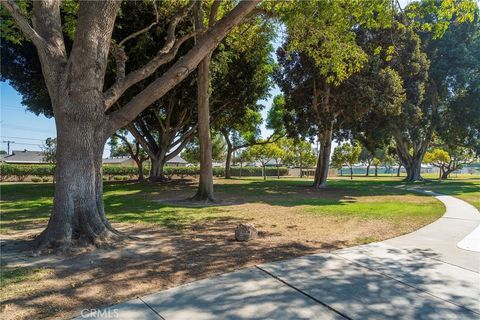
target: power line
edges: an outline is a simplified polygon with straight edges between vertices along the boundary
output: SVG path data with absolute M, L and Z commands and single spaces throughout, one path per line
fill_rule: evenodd
M 42 141 L 42 142 L 45 140 L 41 139 L 27 138 L 20 137 L 4 136 L 0 136 L 0 138 L 14 139 L 27 140 L 31 140 Z
M 26 140 L 30 140 L 43 141 L 41 142 L 45 141 L 43 139 L 27 138 L 22 137 L 8 136 L 0 136 L 1 138 L 16 139 Z
M 1 126 L 4 127 L 14 129 L 24 130 L 40 132 L 52 134 L 52 131 L 44 129 L 30 128 L 32 127 L 23 126 L 8 124 L 3 124 L 2 122 Z
M 41 147 L 44 145 L 38 144 L 28 143 L 16 142 L 14 143 L 18 145 L 22 145 L 37 146 Z M 3 142 L 6 143 L 6 141 Z

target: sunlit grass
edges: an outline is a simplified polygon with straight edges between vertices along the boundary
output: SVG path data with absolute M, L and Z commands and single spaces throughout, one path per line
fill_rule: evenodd
M 352 180 L 344 178 L 334 178 L 329 181 L 329 188 L 322 190 L 315 190 L 310 187 L 311 179 L 285 178 L 278 180 L 273 177 L 264 182 L 261 178 L 249 178 L 229 180 L 216 179 L 215 184 L 216 197 L 220 200 L 227 199 L 232 201 L 213 206 L 195 207 L 184 205 L 174 205 L 160 201 L 168 198 L 185 199 L 194 194 L 196 185 L 178 183 L 165 185 L 144 183 L 106 183 L 104 195 L 106 213 L 112 222 L 120 222 L 158 224 L 175 229 L 181 229 L 195 222 L 222 217 L 228 217 L 233 210 L 236 216 L 241 215 L 241 203 L 260 203 L 272 206 L 294 207 L 306 214 L 337 216 L 344 218 L 353 217 L 365 219 L 389 219 L 397 221 L 408 218 L 431 219 L 441 215 L 444 210 L 443 205 L 433 198 L 400 188 L 404 183 L 399 177 L 380 177 L 356 177 Z M 7 232 L 13 230 L 24 229 L 43 224 L 48 219 L 52 206 L 53 184 L 10 183 L 1 185 L 2 196 L 1 207 L 1 232 Z M 480 208 L 480 179 L 442 181 L 434 180 L 413 184 L 414 186 L 456 196 Z

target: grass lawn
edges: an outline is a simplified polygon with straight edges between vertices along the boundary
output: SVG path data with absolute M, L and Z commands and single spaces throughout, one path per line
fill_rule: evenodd
M 255 178 L 249 179 L 215 180 L 216 197 L 220 202 L 210 206 L 202 206 L 176 201 L 194 195 L 196 181 L 176 181 L 166 184 L 106 183 L 104 196 L 107 215 L 117 228 L 139 237 L 142 241 L 128 241 L 115 248 L 75 252 L 71 257 L 29 257 L 28 253 L 16 252 L 15 245 L 32 237 L 44 228 L 51 210 L 53 189 L 52 184 L 12 183 L 2 184 L 1 218 L 0 233 L 4 241 L 0 298 L 3 314 L 23 319 L 50 317 L 54 318 L 75 316 L 78 310 L 111 304 L 195 280 L 264 262 L 381 240 L 409 232 L 433 221 L 443 214 L 444 206 L 432 197 L 401 189 L 401 179 L 383 176 L 376 178 L 355 177 L 352 181 L 346 178 L 331 179 L 328 189 L 315 190 L 310 187 L 311 180 L 290 178 L 263 180 Z M 462 197 L 478 206 L 479 179 L 444 181 L 432 181 L 414 185 Z M 233 242 L 233 229 L 239 222 L 254 222 L 259 230 L 259 239 L 246 243 Z

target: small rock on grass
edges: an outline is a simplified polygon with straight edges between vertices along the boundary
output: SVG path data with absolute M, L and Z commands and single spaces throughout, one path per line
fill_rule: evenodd
M 235 239 L 238 241 L 249 241 L 257 238 L 258 234 L 258 232 L 254 224 L 250 223 L 242 223 L 237 226 L 235 230 Z

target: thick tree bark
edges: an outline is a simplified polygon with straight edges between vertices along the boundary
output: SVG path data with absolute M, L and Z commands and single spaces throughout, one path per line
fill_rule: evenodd
M 102 124 L 92 118 L 85 122 L 74 121 L 76 115 L 72 114 L 65 117 L 65 119 L 56 118 L 57 131 L 62 133 L 57 136 L 57 159 L 55 177 L 56 179 L 53 210 L 47 228 L 35 239 L 35 245 L 39 250 L 50 249 L 62 252 L 68 252 L 72 245 L 89 245 L 102 246 L 107 245 L 120 238 L 120 234 L 108 222 L 105 215 L 103 203 L 102 156 L 103 148 L 108 136 L 100 129 Z M 89 108 L 81 108 L 85 110 Z
M 313 188 L 325 188 L 327 184 L 328 171 L 330 158 L 332 134 L 332 129 L 327 129 L 321 133 L 319 137 L 320 145 L 320 150 L 318 158 L 317 163 L 315 174 Z
M 266 165 L 264 164 L 262 164 L 262 170 L 263 180 L 266 180 Z
M 410 149 L 407 140 L 398 130 L 394 130 L 394 138 L 395 138 L 397 154 L 407 173 L 406 181 L 410 182 L 419 181 L 423 181 L 423 178 L 421 176 L 421 164 L 428 147 L 431 137 L 431 132 L 427 134 L 425 138 L 420 142 L 413 146 L 413 154 L 410 153 Z
M 165 182 L 169 180 L 165 175 L 164 173 L 164 169 L 166 162 L 165 152 L 161 152 L 155 157 L 151 157 L 151 167 L 150 171 L 149 180 L 153 182 Z
M 397 173 L 397 177 L 400 177 L 401 167 L 402 167 L 401 163 L 398 164 Z
M 350 166 L 350 179 L 353 180 L 353 168 L 354 167 Z

